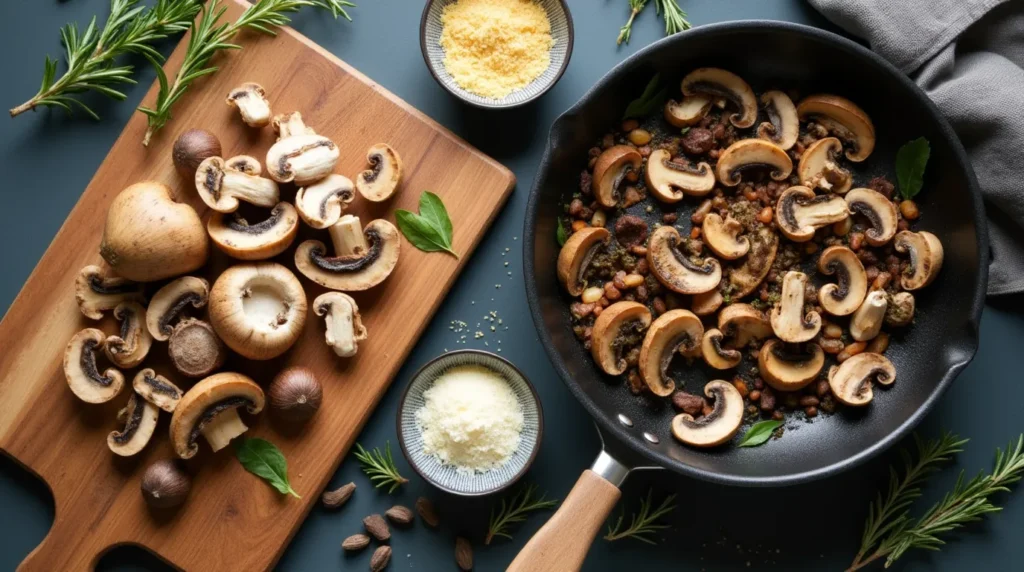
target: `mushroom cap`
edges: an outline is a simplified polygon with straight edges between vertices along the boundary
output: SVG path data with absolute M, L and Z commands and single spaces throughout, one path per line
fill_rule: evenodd
M 776 258 L 779 244 L 779 235 L 765 225 L 750 235 L 751 248 L 741 265 L 733 269 L 729 276 L 729 284 L 732 290 L 732 300 L 739 300 L 751 294 L 763 281 L 769 272 Z
M 376 286 L 389 276 L 398 262 L 400 250 L 400 239 L 397 229 L 388 221 L 381 219 L 375 219 L 365 226 L 364 233 L 370 245 L 367 253 L 330 257 L 326 255 L 327 249 L 321 241 L 309 240 L 300 244 L 295 254 L 296 267 L 307 278 L 329 289 L 345 291 L 362 291 Z
M 795 106 L 789 96 L 784 92 L 777 90 L 772 90 L 761 94 L 760 102 L 769 120 L 760 124 L 757 129 L 757 134 L 759 138 L 768 140 L 785 150 L 790 149 L 797 141 L 799 134 L 799 120 Z
M 797 114 L 801 120 L 806 120 L 810 117 L 848 144 L 846 155 L 849 160 L 856 162 L 864 161 L 873 151 L 875 144 L 875 131 L 869 116 L 859 107 L 845 98 L 828 94 L 821 94 L 805 97 L 797 106 Z
M 915 299 L 912 293 L 908 292 L 898 292 L 889 297 L 885 318 L 885 324 L 892 327 L 901 327 L 909 325 L 913 320 L 915 309 Z
M 305 185 L 320 180 L 332 172 L 337 162 L 340 152 L 338 146 L 328 138 L 318 134 L 301 134 L 284 138 L 275 143 L 268 151 L 265 162 L 270 178 L 279 183 L 293 182 L 299 185 Z
M 586 227 L 571 234 L 560 250 L 557 263 L 557 273 L 559 280 L 571 296 L 580 296 L 585 286 L 582 277 L 593 256 L 602 243 L 607 242 L 610 237 L 610 233 L 605 227 Z
M 63 367 L 68 386 L 79 399 L 88 403 L 103 403 L 111 400 L 119 394 L 124 384 L 124 375 L 116 369 L 110 367 L 100 374 L 96 360 L 97 354 L 101 353 L 105 342 L 105 334 L 99 329 L 89 328 L 77 332 L 67 344 L 63 360 Z
M 801 185 L 811 188 L 819 188 L 843 195 L 851 189 L 853 178 L 849 172 L 836 164 L 836 158 L 842 151 L 842 145 L 839 139 L 832 137 L 826 137 L 811 144 L 802 154 L 797 169 Z
M 159 414 L 159 410 L 157 406 L 147 401 L 137 394 L 133 392 L 129 398 L 128 404 L 122 412 L 125 417 L 125 426 L 123 430 L 109 433 L 107 439 L 108 448 L 114 453 L 120 456 L 133 456 L 142 450 L 151 439 L 156 427 Z
M 295 203 L 300 216 L 310 227 L 317 229 L 324 229 L 330 227 L 338 221 L 355 197 L 354 187 L 352 181 L 342 175 L 331 174 L 323 179 L 313 184 L 299 189 L 295 198 Z
M 944 257 L 944 248 L 936 235 L 926 231 L 913 232 L 907 231 L 901 231 L 896 236 L 894 246 L 897 252 L 906 253 L 910 255 L 911 270 L 909 274 L 903 273 L 900 278 L 902 287 L 907 290 L 918 290 L 932 283 L 941 269 Z
M 146 326 L 151 336 L 158 341 L 166 341 L 172 333 L 173 328 L 171 322 L 175 319 L 190 305 L 197 309 L 206 306 L 210 290 L 208 281 L 203 278 L 188 276 L 183 276 L 165 285 L 153 295 L 146 313 Z
M 146 320 L 146 309 L 138 302 L 133 301 L 120 303 L 114 310 L 114 316 L 120 323 L 120 328 L 118 334 L 107 337 L 104 346 L 104 352 L 110 361 L 119 367 L 129 369 L 138 366 L 147 356 L 152 344 L 153 339 L 148 330 Z
M 715 289 L 721 280 L 721 267 L 718 261 L 711 257 L 706 258 L 701 264 L 695 264 L 677 248 L 681 238 L 679 232 L 672 226 L 661 226 L 652 233 L 649 240 L 647 258 L 652 274 L 667 288 L 680 294 L 698 294 L 708 292 Z
M 693 313 L 699 316 L 708 316 L 713 314 L 724 304 L 724 299 L 721 293 L 717 288 L 708 292 L 693 295 L 691 301 L 691 309 Z
M 713 409 L 708 415 L 696 420 L 689 414 L 682 413 L 674 417 L 672 423 L 672 432 L 674 437 L 683 443 L 698 447 L 713 447 L 729 441 L 738 431 L 742 423 L 744 408 L 743 399 L 739 392 L 732 384 L 722 380 L 714 380 L 707 383 L 704 388 L 704 394 L 709 398 L 714 399 Z
M 792 186 L 785 190 L 778 199 L 775 211 L 775 218 L 778 228 L 786 237 L 795 242 L 805 242 L 812 239 L 817 229 L 849 218 L 849 204 L 838 195 L 816 195 L 813 190 L 802 186 Z
M 780 391 L 796 391 L 806 386 L 816 379 L 824 365 L 824 352 L 818 344 L 810 343 L 803 345 L 804 352 L 798 353 L 790 352 L 781 341 L 773 339 L 764 343 L 758 355 L 758 368 L 763 379 L 773 388 Z
M 222 372 L 203 379 L 185 393 L 174 410 L 170 425 L 170 436 L 175 453 L 181 458 L 186 459 L 193 457 L 198 451 L 197 440 L 203 427 L 224 411 L 244 406 L 250 414 L 256 414 L 263 410 L 265 399 L 264 392 L 253 380 L 242 374 L 230 372 Z
M 703 95 L 695 95 L 685 97 L 680 101 L 676 101 L 671 99 L 667 101 L 664 107 L 664 116 L 667 122 L 675 127 L 681 128 L 693 125 L 699 122 L 709 111 L 713 103 L 713 98 Z
M 846 316 L 856 311 L 863 301 L 867 291 L 868 284 L 866 272 L 861 261 L 853 251 L 847 247 L 838 245 L 826 248 L 822 253 L 818 262 L 818 269 L 822 274 L 835 276 L 837 282 L 823 285 L 818 292 L 818 299 L 820 304 L 825 311 L 836 316 Z
M 316 315 L 325 317 L 326 329 L 325 338 L 328 346 L 333 348 L 338 357 L 350 357 L 356 355 L 358 348 L 358 342 L 366 340 L 368 336 L 368 332 L 362 322 L 358 307 L 354 299 L 346 294 L 339 292 L 328 292 L 319 296 L 314 300 L 313 309 Z
M 245 82 L 230 91 L 226 99 L 226 103 L 239 109 L 244 122 L 251 127 L 263 127 L 270 123 L 271 113 L 265 90 L 260 84 L 252 82 Z
M 735 74 L 724 69 L 707 67 L 695 69 L 684 77 L 681 83 L 682 94 L 689 96 L 701 94 L 713 98 L 723 98 L 732 104 L 738 111 L 729 117 L 734 126 L 741 128 L 747 128 L 752 126 L 756 120 L 758 107 L 754 92 L 744 80 Z
M 403 163 L 398 153 L 391 147 L 384 143 L 378 143 L 369 148 L 367 152 L 367 161 L 372 168 L 362 171 L 356 178 L 355 187 L 365 199 L 374 202 L 385 201 L 395 193 L 400 185 L 403 172 Z
M 702 226 L 702 235 L 704 242 L 713 253 L 720 258 L 727 260 L 733 260 L 743 257 L 750 249 L 750 240 L 740 236 L 744 229 L 743 225 L 731 217 L 724 219 L 717 213 L 710 213 L 705 216 Z
M 788 271 L 783 279 L 781 299 L 773 308 L 770 315 L 770 321 L 776 336 L 784 341 L 792 343 L 799 343 L 808 341 L 816 336 L 820 330 L 821 324 L 821 317 L 817 312 L 811 311 L 804 315 L 804 294 L 808 278 L 805 273 L 794 271 Z
M 639 370 L 641 375 L 651 392 L 662 397 L 668 397 L 675 389 L 676 383 L 668 374 L 668 369 L 676 353 L 682 353 L 699 348 L 704 329 L 700 319 L 690 311 L 683 309 L 676 309 L 665 312 L 651 323 L 644 338 L 639 358 Z
M 857 341 L 868 341 L 876 337 L 879 333 L 885 317 L 888 304 L 887 294 L 881 290 L 874 290 L 867 295 L 861 305 L 853 315 L 850 324 L 850 333 L 852 338 Z
M 683 199 L 685 195 L 700 196 L 707 195 L 715 186 L 715 175 L 709 164 L 705 162 L 700 162 L 694 167 L 684 163 L 673 161 L 670 152 L 664 149 L 659 149 L 652 152 L 649 156 L 645 172 L 645 179 L 648 188 L 658 200 L 668 203 L 674 203 Z
M 722 309 L 718 316 L 718 327 L 728 338 L 726 345 L 727 347 L 740 349 L 744 348 L 753 340 L 759 340 L 767 338 L 774 334 L 769 320 L 763 312 L 748 304 L 740 303 L 734 303 Z
M 880 193 L 868 188 L 855 188 L 847 193 L 845 198 L 850 211 L 864 216 L 871 223 L 871 228 L 867 229 L 864 234 L 865 240 L 872 246 L 882 246 L 889 242 L 896 234 L 898 222 L 897 209 L 893 202 Z
M 257 158 L 247 155 L 238 155 L 225 160 L 224 168 L 227 170 L 243 173 L 254 176 L 258 176 L 262 174 L 262 166 Z
M 716 166 L 717 175 L 720 182 L 727 186 L 737 186 L 741 181 L 741 175 L 746 169 L 764 168 L 769 169 L 769 174 L 774 181 L 782 181 L 789 177 L 793 168 L 792 160 L 782 148 L 767 140 L 761 139 L 743 139 L 733 143 L 720 154 Z
M 835 397 L 844 404 L 852 406 L 862 406 L 868 404 L 873 398 L 873 381 L 885 385 L 890 385 L 895 381 L 896 373 L 895 367 L 885 356 L 876 353 L 864 352 L 851 357 L 838 366 L 834 366 L 830 369 L 828 377 L 830 386 Z
M 173 412 L 183 394 L 182 390 L 167 378 L 158 374 L 151 368 L 146 368 L 139 371 L 133 379 L 132 386 L 135 393 L 164 411 Z
M 628 170 L 638 171 L 641 167 L 642 157 L 637 149 L 628 145 L 615 145 L 603 151 L 598 157 L 593 169 L 592 190 L 597 202 L 607 208 L 615 208 L 619 198 L 618 187 Z
M 701 352 L 704 359 L 707 364 L 714 369 L 723 370 L 732 369 L 739 365 L 742 359 L 742 354 L 739 350 L 733 349 L 729 349 L 723 346 L 723 342 L 725 338 L 725 334 L 719 329 L 712 328 L 705 331 L 701 343 Z
M 239 264 L 224 271 L 216 281 L 210 293 L 209 313 L 211 322 L 217 334 L 228 347 L 245 357 L 255 360 L 266 360 L 279 356 L 290 348 L 301 334 L 305 322 L 307 306 L 305 293 L 299 281 L 292 272 L 280 264 L 269 262 Z
M 259 206 L 270 208 L 279 203 L 280 193 L 277 183 L 249 172 L 254 170 L 251 156 L 241 156 L 225 160 L 219 157 L 209 157 L 201 162 L 195 174 L 195 186 L 199 195 L 207 206 L 217 212 L 228 213 L 236 211 L 240 205 L 240 200 Z M 239 168 L 245 170 L 237 170 L 229 166 L 233 161 L 238 162 Z
M 141 285 L 122 278 L 111 276 L 98 266 L 94 265 L 83 267 L 76 279 L 75 284 L 76 300 L 80 310 L 87 318 L 95 320 L 102 319 L 104 311 L 112 310 L 126 302 L 146 303 Z
M 620 335 L 624 327 L 632 326 L 638 329 L 637 333 L 647 328 L 651 323 L 651 315 L 649 310 L 642 304 L 635 302 L 621 301 L 608 306 L 595 321 L 592 328 L 591 349 L 594 360 L 603 371 L 610 375 L 618 375 L 624 372 L 627 366 L 625 359 L 621 355 Z
M 298 229 L 298 215 L 295 208 L 290 203 L 282 202 L 274 206 L 267 218 L 257 223 L 250 224 L 235 213 L 229 214 L 214 212 L 207 223 L 207 230 L 214 244 L 221 250 L 233 258 L 244 260 L 262 260 L 278 255 L 289 247 L 295 239 Z

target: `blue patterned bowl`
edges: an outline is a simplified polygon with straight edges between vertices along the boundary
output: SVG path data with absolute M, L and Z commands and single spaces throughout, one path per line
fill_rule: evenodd
M 445 53 L 440 44 L 442 27 L 440 19 L 443 9 L 457 0 L 428 0 L 422 14 L 420 29 L 421 50 L 428 69 L 440 85 L 460 99 L 473 106 L 488 109 L 505 109 L 521 106 L 539 97 L 547 91 L 560 79 L 568 64 L 573 49 L 574 33 L 571 15 L 564 0 L 535 0 L 544 8 L 551 25 L 551 33 L 554 43 L 550 53 L 550 63 L 548 69 L 532 82 L 523 88 L 519 89 L 500 99 L 483 97 L 461 88 L 448 72 L 443 63 Z

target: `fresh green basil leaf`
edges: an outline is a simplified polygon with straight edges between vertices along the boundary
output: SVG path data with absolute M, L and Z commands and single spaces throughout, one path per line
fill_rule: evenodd
M 765 420 L 754 424 L 746 432 L 737 447 L 752 447 L 761 445 L 768 441 L 775 430 L 783 424 L 783 421 L 773 420 Z
M 911 199 L 919 193 L 923 185 L 923 177 L 930 154 L 930 145 L 927 139 L 922 136 L 903 145 L 898 151 L 896 157 L 896 170 L 899 194 L 905 199 Z
M 290 494 L 298 498 L 302 498 L 292 489 L 287 476 L 287 462 L 281 451 L 272 443 L 266 440 L 258 438 L 248 438 L 237 443 L 235 449 L 236 456 L 242 465 L 247 471 L 264 479 L 282 494 Z
M 660 74 L 655 74 L 649 82 L 640 97 L 630 102 L 627 107 L 623 116 L 623 119 L 646 116 L 657 109 L 668 96 L 668 88 L 657 89 L 660 83 Z
M 440 198 L 435 194 L 425 190 L 421 195 L 420 200 L 420 216 L 426 220 L 433 227 L 439 231 L 441 238 L 447 242 L 447 246 L 450 247 L 453 234 L 453 227 L 445 206 Z
M 401 209 L 396 210 L 396 221 L 399 229 L 409 242 L 419 249 L 426 252 L 433 252 L 444 251 L 459 259 L 459 255 L 453 250 L 452 243 L 453 227 L 445 207 L 439 196 L 426 191 L 420 196 L 420 215 L 407 210 Z
M 556 240 L 559 246 L 563 246 L 566 242 L 568 238 L 569 234 L 568 229 L 566 228 L 564 220 L 560 216 L 557 220 L 556 236 Z

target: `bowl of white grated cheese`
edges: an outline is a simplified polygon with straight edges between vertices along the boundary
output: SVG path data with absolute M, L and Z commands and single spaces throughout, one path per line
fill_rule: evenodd
M 543 426 L 540 401 L 532 385 L 514 365 L 497 355 L 477 350 L 462 350 L 444 354 L 428 363 L 415 374 L 406 388 L 399 405 L 398 434 L 402 451 L 415 471 L 428 482 L 445 491 L 462 496 L 478 496 L 493 493 L 511 486 L 528 470 L 539 448 Z

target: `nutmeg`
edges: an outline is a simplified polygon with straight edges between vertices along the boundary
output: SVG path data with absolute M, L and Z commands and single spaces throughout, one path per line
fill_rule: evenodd
M 172 159 L 175 167 L 182 176 L 190 180 L 194 177 L 199 164 L 208 157 L 221 156 L 222 150 L 219 139 L 211 132 L 200 129 L 189 129 L 181 134 L 175 141 L 172 150 Z
M 268 396 L 273 414 L 287 421 L 296 422 L 304 422 L 311 418 L 320 407 L 322 400 L 322 388 L 312 371 L 308 368 L 300 366 L 293 366 L 281 371 L 270 384 L 268 391 Z
M 179 506 L 186 500 L 191 488 L 191 479 L 188 474 L 184 472 L 176 462 L 166 459 L 155 462 L 146 469 L 141 481 L 141 489 L 144 499 L 149 506 L 156 508 L 169 508 Z

